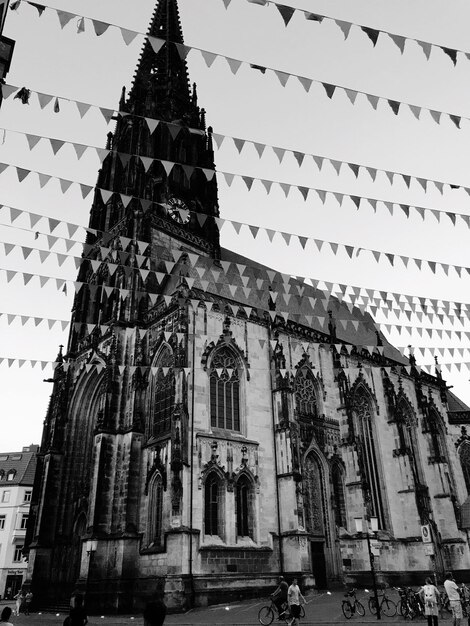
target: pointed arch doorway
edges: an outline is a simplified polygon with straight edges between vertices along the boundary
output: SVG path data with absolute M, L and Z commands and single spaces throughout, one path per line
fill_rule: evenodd
M 326 589 L 328 585 L 328 565 L 327 553 L 330 549 L 331 543 L 329 535 L 329 518 L 326 505 L 327 501 L 327 489 L 325 479 L 325 473 L 316 454 L 309 452 L 305 459 L 303 477 L 305 524 L 306 531 L 309 535 L 311 569 L 315 579 L 315 585 L 317 589 Z

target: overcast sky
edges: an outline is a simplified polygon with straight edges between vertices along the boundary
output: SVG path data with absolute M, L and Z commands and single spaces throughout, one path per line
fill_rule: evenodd
M 191 51 L 188 60 L 191 81 L 197 81 L 199 99 L 215 132 L 297 151 L 470 187 L 468 168 L 470 122 L 463 121 L 460 130 L 446 117 L 439 126 L 424 112 L 419 121 L 404 106 L 396 117 L 383 101 L 375 112 L 364 96 L 358 96 L 354 107 L 344 93 L 338 92 L 329 100 L 321 84 L 314 83 L 309 93 L 293 78 L 283 87 L 272 72 L 261 73 L 243 64 L 236 75 L 220 57 L 209 69 L 199 52 Z M 233 0 L 227 10 L 222 0 L 179 0 L 186 44 L 278 70 L 439 110 L 470 116 L 470 61 L 460 54 L 455 68 L 443 51 L 433 48 L 429 61 L 416 43 L 407 42 L 403 55 L 390 38 L 381 35 L 375 47 L 362 30 L 353 26 L 347 40 L 332 19 L 317 23 L 296 12 L 286 28 L 277 8 Z M 349 199 L 341 206 L 331 197 L 324 204 L 311 192 L 305 202 L 295 190 L 287 197 L 274 185 L 269 196 L 258 181 L 250 190 L 236 177 L 230 188 L 219 174 L 220 215 L 226 219 L 358 247 L 470 267 L 469 230 L 460 219 L 455 227 L 446 216 L 439 223 L 427 211 L 424 220 L 412 211 L 408 219 L 402 211 L 389 212 L 379 203 L 376 213 L 364 202 L 358 211 Z M 35 8 L 23 2 L 18 11 L 8 11 L 4 34 L 16 40 L 16 50 L 6 83 L 116 109 L 123 84 L 129 86 L 144 39 L 139 36 L 127 47 L 116 28 L 97 38 L 90 22 L 85 22 L 85 32 L 77 35 L 77 18 L 61 30 L 56 12 L 47 9 L 40 18 Z M 263 232 L 254 240 L 247 227 L 238 234 L 226 224 L 222 231 L 222 244 L 284 272 L 328 281 L 425 297 L 470 302 L 468 273 L 419 271 L 414 264 L 378 262 L 366 251 L 350 259 L 343 249 L 335 256 L 327 245 L 320 252 L 310 240 L 303 251 L 297 240 L 288 247 L 280 235 L 271 242 Z M 12 130 L 104 147 L 107 132 L 113 128 L 95 108 L 81 119 L 74 105 L 60 99 L 60 113 L 50 104 L 42 111 L 35 96 L 27 106 L 9 97 L 0 111 L 0 162 L 94 185 L 100 161 L 90 150 L 79 161 L 72 147 L 65 145 L 55 157 L 49 144 L 41 142 L 30 152 L 26 138 Z M 470 214 L 470 197 L 463 190 L 430 186 L 426 192 L 413 180 L 409 188 L 398 178 L 393 184 L 380 172 L 374 183 L 364 170 L 357 179 L 350 168 L 343 166 L 339 174 L 327 163 L 320 172 L 310 156 L 300 168 L 290 152 L 281 162 L 270 149 L 260 158 L 252 145 L 239 152 L 229 141 L 216 152 L 216 166 L 221 171 L 452 212 Z M 406 1 L 291 0 L 291 6 L 457 49 L 467 51 L 470 8 L 466 2 Z M 0 364 L 0 391 L 3 425 L 0 447 L 4 452 L 39 442 L 51 385 L 41 381 L 51 375 L 50 369 L 8 367 Z M 41 188 L 36 175 L 19 182 L 14 168 L 0 174 L 0 204 L 86 226 L 92 196 L 84 201 L 76 185 L 63 194 L 56 180 Z M 0 313 L 69 320 L 72 296 L 60 292 L 50 283 L 41 289 L 36 278 L 26 286 L 19 275 L 8 283 L 4 272 L 0 272 Z M 0 357 L 54 361 L 60 343 L 67 344 L 67 333 L 58 325 L 13 322 L 0 316 Z M 155 1 L 73 0 L 62 4 L 50 1 L 52 6 L 145 33 Z M 26 261 L 19 249 L 5 256 L 0 244 L 0 268 L 75 280 L 76 270 L 71 258 L 59 267 L 55 257 L 41 264 L 35 251 Z M 0 241 L 47 249 L 50 243 L 42 233 L 36 240 L 25 215 L 11 226 L 0 227 Z M 469 332 L 470 322 L 462 325 L 445 318 L 443 324 L 405 317 L 378 321 Z M 444 361 L 469 362 L 468 340 L 445 337 L 426 341 L 429 345 L 464 349 L 463 354 L 445 355 Z M 454 368 L 444 376 L 463 400 L 470 403 L 467 368 Z M 423 337 L 392 331 L 389 338 L 398 346 L 427 344 Z M 0 208 L 0 223 L 11 224 L 11 212 Z M 45 219 L 34 228 L 41 233 L 49 232 Z M 58 226 L 53 235 L 68 237 L 66 227 Z M 65 252 L 64 242 L 58 241 L 53 250 Z M 66 253 L 81 255 L 79 243 Z M 73 236 L 83 240 L 83 229 Z

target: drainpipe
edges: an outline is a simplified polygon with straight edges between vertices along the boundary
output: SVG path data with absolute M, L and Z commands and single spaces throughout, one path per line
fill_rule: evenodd
M 192 369 L 191 418 L 190 454 L 190 507 L 189 530 L 189 573 L 191 593 L 190 600 L 190 605 L 192 608 L 195 604 L 195 594 L 193 572 L 193 488 L 194 466 L 194 424 L 195 402 L 195 324 L 196 312 L 193 311 L 192 364 Z
M 277 446 L 276 443 L 276 431 L 275 416 L 273 395 L 274 391 L 272 381 L 272 371 L 270 366 L 271 405 L 272 409 L 272 418 L 273 438 L 274 454 L 275 470 L 276 492 L 277 518 L 279 545 L 279 562 L 281 575 L 285 574 L 284 573 L 283 542 L 281 531 L 280 502 L 278 478 Z M 268 320 L 268 325 L 269 353 L 271 358 L 272 347 L 271 349 L 271 325 Z

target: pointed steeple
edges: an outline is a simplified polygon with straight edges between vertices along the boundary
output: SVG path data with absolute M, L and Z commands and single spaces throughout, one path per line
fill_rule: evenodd
M 162 118 L 171 121 L 175 119 L 183 119 L 193 126 L 199 126 L 197 116 L 197 105 L 191 97 L 182 31 L 177 0 L 159 0 L 154 12 L 147 36 L 139 61 L 127 103 L 127 107 L 130 112 L 149 117 L 158 115 Z

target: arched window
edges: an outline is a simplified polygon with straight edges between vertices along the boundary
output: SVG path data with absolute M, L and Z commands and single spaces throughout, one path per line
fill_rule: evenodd
M 175 380 L 173 368 L 174 364 L 174 357 L 169 347 L 165 345 L 160 354 L 157 363 L 158 371 L 155 382 L 153 404 L 153 415 L 152 434 L 156 436 L 167 433 L 171 430 L 171 416 L 174 405 L 175 397 Z
M 398 403 L 397 412 L 397 421 L 398 441 L 400 454 L 408 458 L 409 465 L 412 473 L 409 477 L 410 482 L 409 487 L 415 487 L 422 482 L 422 472 L 419 455 L 419 448 L 417 438 L 415 420 L 411 408 L 404 398 L 401 398 Z
M 357 436 L 357 453 L 360 470 L 367 484 L 369 497 L 370 515 L 374 516 L 378 518 L 379 528 L 384 528 L 385 521 L 381 490 L 377 454 L 377 442 L 375 441 L 373 427 L 373 416 L 370 399 L 362 392 L 357 392 L 353 399 L 353 410 L 356 434 Z
M 253 537 L 253 528 L 254 524 L 253 515 L 253 490 L 251 482 L 247 476 L 242 475 L 237 481 L 235 488 L 236 502 L 236 510 L 237 536 L 244 537 Z
M 207 535 L 216 535 L 222 537 L 223 531 L 223 511 L 222 488 L 221 481 L 215 472 L 212 472 L 206 477 L 204 493 L 205 497 L 204 522 L 204 533 Z
M 468 494 L 470 494 L 470 441 L 464 441 L 460 447 L 459 451 L 459 455 L 463 474 Z
M 317 408 L 317 403 L 315 391 L 315 384 L 314 377 L 311 370 L 308 368 L 302 368 L 298 370 L 295 379 L 294 386 L 294 390 L 297 415 L 301 417 L 307 417 L 312 418 L 316 417 L 318 413 Z
M 324 487 L 320 467 L 318 462 L 313 455 L 309 454 L 306 459 L 303 475 L 304 483 L 304 493 L 305 499 L 304 503 L 305 511 L 305 524 L 307 532 L 324 537 L 326 527 L 325 520 L 324 505 L 325 501 L 324 494 Z
M 150 482 L 148 492 L 148 504 L 147 527 L 147 546 L 162 546 L 162 523 L 163 501 L 163 487 L 162 478 L 160 474 L 157 472 Z
M 211 426 L 236 431 L 240 431 L 240 389 L 239 376 L 236 357 L 232 351 L 228 348 L 222 348 L 216 352 L 211 362 L 210 381 L 210 400 Z
M 331 476 L 335 509 L 335 526 L 347 528 L 347 525 L 345 499 L 344 487 L 343 472 L 339 463 L 335 462 L 332 467 Z
M 441 462 L 446 462 L 445 447 L 443 439 L 443 434 L 441 428 L 439 416 L 432 408 L 429 413 L 428 425 L 429 431 L 429 441 L 430 457 L 429 461 L 433 463 Z

